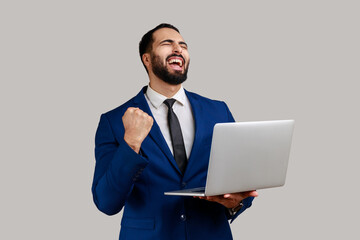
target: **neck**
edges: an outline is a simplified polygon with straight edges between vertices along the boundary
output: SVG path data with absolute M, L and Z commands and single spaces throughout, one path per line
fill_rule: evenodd
M 149 84 L 152 89 L 161 94 L 169 98 L 173 97 L 179 90 L 181 88 L 181 84 L 176 85 L 172 85 L 168 83 L 165 82 L 152 74 L 150 75 L 149 76 L 150 82 Z

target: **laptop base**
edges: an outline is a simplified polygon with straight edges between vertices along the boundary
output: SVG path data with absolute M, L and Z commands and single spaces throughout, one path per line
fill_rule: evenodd
M 205 196 L 205 187 L 199 187 L 197 188 L 187 189 L 174 191 L 166 192 L 164 192 L 164 195 L 182 196 Z

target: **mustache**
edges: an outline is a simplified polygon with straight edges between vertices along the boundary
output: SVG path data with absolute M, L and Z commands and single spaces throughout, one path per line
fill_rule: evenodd
M 174 57 L 178 57 L 182 58 L 184 65 L 186 61 L 185 60 L 183 56 L 182 55 L 172 54 L 173 55 L 169 55 L 166 59 L 167 62 L 169 58 Z

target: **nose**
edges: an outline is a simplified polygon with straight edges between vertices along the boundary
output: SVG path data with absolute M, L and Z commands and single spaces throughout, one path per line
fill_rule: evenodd
M 174 43 L 173 48 L 173 52 L 176 53 L 182 53 L 182 48 L 178 43 Z

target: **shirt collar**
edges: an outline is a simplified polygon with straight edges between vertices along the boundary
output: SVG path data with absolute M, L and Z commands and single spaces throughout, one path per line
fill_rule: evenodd
M 167 97 L 157 92 L 150 87 L 150 85 L 149 84 L 146 93 L 146 95 L 151 103 L 157 110 L 163 102 L 167 99 Z M 185 105 L 186 101 L 186 95 L 183 86 L 181 86 L 181 87 L 179 90 L 172 98 L 179 102 L 181 105 Z

